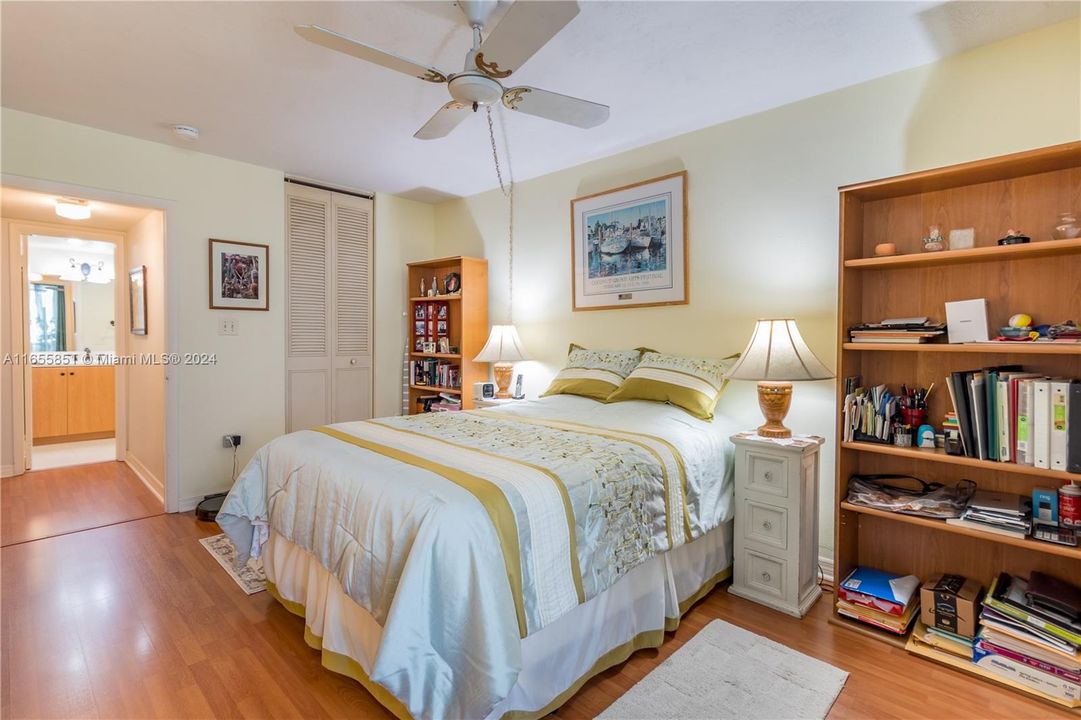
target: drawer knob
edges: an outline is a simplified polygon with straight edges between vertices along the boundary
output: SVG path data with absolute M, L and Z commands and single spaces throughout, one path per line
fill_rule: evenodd
M 764 530 L 769 531 L 772 529 L 772 522 L 768 520 L 764 520 L 766 521 L 763 521 L 762 526 Z
M 761 576 L 763 581 L 768 583 L 771 579 L 771 576 L 769 572 L 765 571 L 764 570 L 761 574 Z
M 768 481 L 772 481 L 773 478 L 772 471 L 765 471 L 764 474 L 764 479 Z

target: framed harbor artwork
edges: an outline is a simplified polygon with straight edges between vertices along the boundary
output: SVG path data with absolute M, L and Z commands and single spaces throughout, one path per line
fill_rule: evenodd
M 574 311 L 684 304 L 688 303 L 687 228 L 687 173 L 683 171 L 571 200 L 572 250 L 572 307 Z

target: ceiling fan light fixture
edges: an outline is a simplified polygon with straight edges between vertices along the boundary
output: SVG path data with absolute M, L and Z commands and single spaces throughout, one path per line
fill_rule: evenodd
M 61 217 L 72 220 L 85 220 L 91 218 L 91 210 L 87 201 L 73 198 L 60 198 L 56 200 L 55 209 L 56 214 Z
M 449 83 L 449 90 L 452 97 L 458 102 L 469 105 L 476 104 L 482 106 L 493 104 L 502 97 L 503 89 L 499 82 L 479 73 L 465 72 L 452 77 Z

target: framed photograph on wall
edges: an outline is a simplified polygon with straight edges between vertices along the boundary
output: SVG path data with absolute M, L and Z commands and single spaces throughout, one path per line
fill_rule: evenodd
M 220 309 L 265 311 L 269 309 L 268 294 L 268 245 L 209 239 L 210 309 Z
M 146 302 L 147 294 L 145 275 L 146 271 L 145 266 L 139 266 L 129 270 L 129 296 L 130 318 L 130 333 L 136 335 L 147 335 L 147 306 Z
M 683 171 L 571 200 L 572 258 L 572 307 L 574 311 L 684 304 L 688 304 L 687 172 Z

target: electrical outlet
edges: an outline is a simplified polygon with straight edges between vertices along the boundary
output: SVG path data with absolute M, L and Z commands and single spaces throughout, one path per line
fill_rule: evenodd
M 218 334 L 223 335 L 234 336 L 238 335 L 239 327 L 238 319 L 233 318 L 224 317 L 219 319 Z
M 233 435 L 227 434 L 223 436 L 223 447 L 231 449 L 235 447 L 239 447 L 241 444 L 241 435 L 237 434 Z

